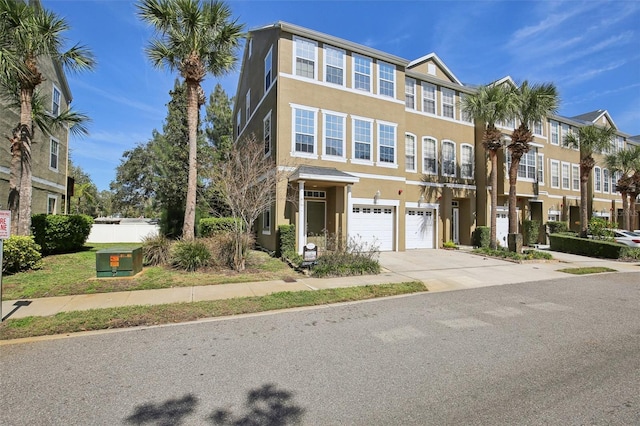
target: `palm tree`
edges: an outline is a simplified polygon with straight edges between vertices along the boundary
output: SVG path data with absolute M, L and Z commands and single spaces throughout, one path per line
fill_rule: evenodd
M 622 198 L 623 214 L 623 228 L 627 230 L 631 228 L 630 223 L 630 211 L 629 200 L 630 196 L 635 190 L 634 180 L 632 174 L 639 169 L 640 159 L 640 147 L 635 146 L 634 149 L 623 149 L 613 153 L 608 154 L 605 158 L 605 163 L 608 169 L 613 173 L 619 172 L 620 176 L 616 183 L 616 187 Z
M 587 236 L 588 220 L 588 214 L 587 207 L 588 199 L 587 186 L 592 170 L 595 165 L 594 153 L 606 151 L 611 145 L 611 140 L 616 134 L 616 129 L 613 127 L 602 127 L 594 125 L 587 125 L 589 126 L 579 127 L 577 133 L 569 132 L 564 138 L 564 144 L 580 150 L 580 195 L 581 199 L 580 204 L 580 234 L 583 238 Z
M 95 62 L 93 56 L 87 48 L 77 44 L 65 51 L 63 47 L 66 41 L 62 34 L 70 28 L 66 21 L 55 14 L 42 8 L 38 1 L 29 3 L 19 0 L 0 0 L 0 20 L 2 24 L 0 38 L 0 78 L 4 87 L 17 87 L 16 92 L 19 96 L 20 118 L 11 138 L 11 149 L 12 155 L 10 177 L 10 195 L 10 203 L 16 213 L 17 223 L 15 230 L 16 235 L 29 235 L 31 222 L 32 175 L 31 149 L 33 134 L 34 116 L 41 116 L 34 108 L 34 93 L 44 79 L 39 67 L 39 58 L 46 57 L 72 71 L 77 71 L 94 68 Z M 36 125 L 47 131 L 46 120 L 36 120 Z
M 177 70 L 184 79 L 187 87 L 187 118 L 189 133 L 189 166 L 188 183 L 183 230 L 183 238 L 194 239 L 197 180 L 197 139 L 199 108 L 205 101 L 201 83 L 209 72 L 218 77 L 233 69 L 237 60 L 237 49 L 243 34 L 243 25 L 237 23 L 237 20 L 230 21 L 231 11 L 223 2 L 206 0 L 201 3 L 199 0 L 141 0 L 138 9 L 139 17 L 154 27 L 158 37 L 152 40 L 146 50 L 147 54 L 154 66 L 159 67 L 165 66 L 172 71 Z
M 484 130 L 482 140 L 483 145 L 489 156 L 491 165 L 490 178 L 491 189 L 490 194 L 491 209 L 490 214 L 490 247 L 495 250 L 496 245 L 497 232 L 496 228 L 497 208 L 497 153 L 503 144 L 503 134 L 494 126 L 497 122 L 505 120 L 512 115 L 515 104 L 509 90 L 503 85 L 487 85 L 479 87 L 475 93 L 464 97 L 462 101 L 462 108 L 464 112 L 475 120 L 484 124 Z
M 528 152 L 530 148 L 529 144 L 534 138 L 529 126 L 546 119 L 548 115 L 553 114 L 558 110 L 559 102 L 559 96 L 555 85 L 551 83 L 537 84 L 530 85 L 526 80 L 514 90 L 517 105 L 514 116 L 520 123 L 511 136 L 511 143 L 507 146 L 512 160 L 509 169 L 509 196 L 508 200 L 509 212 L 509 233 L 514 235 L 517 231 L 517 214 L 516 205 L 517 199 L 516 190 L 518 169 L 522 156 Z

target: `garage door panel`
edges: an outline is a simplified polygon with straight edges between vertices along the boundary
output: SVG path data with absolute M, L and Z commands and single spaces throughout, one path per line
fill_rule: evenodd
M 405 217 L 405 244 L 407 249 L 424 248 L 433 248 L 434 234 L 433 235 L 434 223 L 434 211 L 430 209 L 407 209 Z
M 389 251 L 393 250 L 394 209 L 390 207 L 359 205 L 355 205 L 352 210 L 349 220 L 349 238 L 354 240 L 360 244 L 365 244 L 369 247 L 376 246 L 382 251 Z

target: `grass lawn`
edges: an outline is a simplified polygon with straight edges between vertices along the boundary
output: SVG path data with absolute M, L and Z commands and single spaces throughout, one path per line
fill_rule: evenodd
M 579 268 L 571 268 L 559 269 L 558 272 L 571 273 L 569 274 L 581 275 L 597 273 L 610 272 L 618 272 L 615 270 L 610 268 L 604 267 L 581 267 Z
M 134 277 L 114 278 L 96 278 L 96 251 L 107 248 L 130 248 L 140 246 L 136 243 L 120 244 L 92 244 L 83 252 L 48 256 L 43 259 L 43 269 L 3 276 L 3 300 L 12 300 L 26 298 L 35 298 L 120 291 L 151 289 L 233 283 L 284 279 L 300 276 L 297 272 L 278 259 L 274 259 L 265 253 L 257 251 L 251 252 L 247 264 L 247 269 L 241 273 L 226 269 L 212 269 L 205 272 L 185 272 L 163 267 L 144 267 L 142 272 Z

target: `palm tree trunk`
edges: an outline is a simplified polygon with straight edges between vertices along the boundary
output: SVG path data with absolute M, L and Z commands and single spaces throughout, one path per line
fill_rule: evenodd
M 493 150 L 489 150 L 489 155 L 491 167 L 490 178 L 491 187 L 490 196 L 490 203 L 491 207 L 490 216 L 490 248 L 495 250 L 497 247 L 497 180 L 497 151 Z
M 19 209 L 19 194 L 22 171 L 22 152 L 20 136 L 20 131 L 21 127 L 20 125 L 14 129 L 11 142 L 11 153 L 10 172 L 9 185 L 8 206 L 12 218 L 10 231 L 12 235 L 18 235 Z
M 189 140 L 189 159 L 188 182 L 185 213 L 183 227 L 183 238 L 190 240 L 195 239 L 195 217 L 196 203 L 197 181 L 197 130 L 199 107 L 199 96 L 198 89 L 199 85 L 196 81 L 186 80 L 187 90 L 187 117 Z
M 588 209 L 587 211 L 588 200 L 587 185 L 589 178 L 590 174 L 590 170 L 584 170 L 581 166 L 580 187 L 580 237 L 585 238 L 587 237 L 588 225 Z
M 515 234 L 518 232 L 517 201 L 517 176 L 520 160 L 520 156 L 512 152 L 511 163 L 509 170 L 509 193 L 508 204 L 509 234 Z
M 629 202 L 630 194 L 626 192 L 622 192 L 621 194 L 622 198 L 623 216 L 623 226 L 622 228 L 627 230 L 630 229 L 630 213 Z M 612 220 L 613 222 L 613 217 Z
M 22 87 L 20 91 L 21 112 L 20 113 L 20 140 L 21 148 L 20 153 L 21 171 L 19 191 L 18 223 L 16 235 L 27 236 L 31 234 L 31 214 L 32 192 L 32 165 L 31 161 L 32 123 L 32 104 L 33 88 L 29 87 Z

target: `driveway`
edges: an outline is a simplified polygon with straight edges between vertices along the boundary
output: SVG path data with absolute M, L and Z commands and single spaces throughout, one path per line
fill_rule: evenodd
M 473 254 L 468 250 L 421 249 L 402 252 L 381 252 L 379 260 L 383 269 L 408 278 L 424 282 L 430 291 L 440 291 L 482 287 L 496 285 L 575 277 L 575 275 L 557 271 L 565 268 L 589 266 L 605 266 L 621 272 L 640 271 L 638 264 L 590 258 L 553 252 L 554 261 L 537 261 L 520 264 Z

